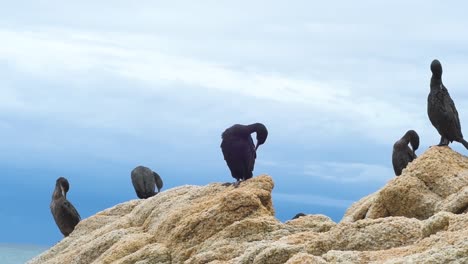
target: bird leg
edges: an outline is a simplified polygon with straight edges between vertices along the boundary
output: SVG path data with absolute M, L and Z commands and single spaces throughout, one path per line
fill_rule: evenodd
M 241 180 L 237 180 L 237 181 L 233 183 L 227 182 L 229 183 L 223 183 L 222 186 L 227 186 L 225 187 L 233 185 L 235 188 L 239 187 L 239 186 L 241 182 Z
M 233 184 L 235 188 L 238 188 L 241 182 L 241 180 L 238 180 Z
M 225 187 L 230 186 L 232 185 L 237 188 L 239 186 L 240 182 L 240 180 L 235 181 L 237 182 L 231 183 L 232 182 L 223 183 L 222 186 L 227 186 Z
M 440 142 L 437 146 L 448 146 L 449 142 L 450 141 L 446 138 L 442 136 Z

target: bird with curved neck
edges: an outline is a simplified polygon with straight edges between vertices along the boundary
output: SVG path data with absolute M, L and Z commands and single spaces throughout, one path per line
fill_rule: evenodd
M 419 146 L 419 137 L 415 130 L 408 130 L 402 138 L 395 142 L 393 146 L 392 161 L 393 166 L 396 176 L 401 175 L 402 171 L 408 164 L 410 162 L 417 158 L 415 152 Z M 410 144 L 411 148 L 407 145 Z
M 81 218 L 75 207 L 67 200 L 66 195 L 69 189 L 69 183 L 67 179 L 63 177 L 59 177 L 56 181 L 55 188 L 52 195 L 52 200 L 50 206 L 51 212 L 57 225 L 64 236 L 68 236 L 74 229 L 81 219 Z
M 235 124 L 227 129 L 222 133 L 222 140 L 221 147 L 224 158 L 231 172 L 232 177 L 237 180 L 234 184 L 236 188 L 240 183 L 242 181 L 252 178 L 256 156 L 256 152 L 259 146 L 265 143 L 268 135 L 268 130 L 262 123 L 255 123 L 254 124 L 246 125 Z M 255 145 L 250 134 L 256 133 L 256 143 Z
M 147 167 L 143 166 L 138 166 L 131 171 L 131 180 L 137 195 L 140 199 L 145 199 L 153 196 L 160 192 L 160 191 L 163 186 L 163 182 L 161 178 L 158 174 Z M 158 188 L 156 193 L 155 188 Z
M 430 121 L 437 130 L 441 137 L 440 142 L 437 146 L 446 146 L 451 142 L 456 141 L 463 144 L 468 150 L 468 142 L 463 139 L 458 112 L 452 99 L 447 89 L 443 84 L 442 79 L 442 68 L 441 63 L 437 60 L 433 60 L 430 67 L 431 69 L 432 75 L 430 83 L 430 92 L 428 96 L 428 106 L 427 110 Z

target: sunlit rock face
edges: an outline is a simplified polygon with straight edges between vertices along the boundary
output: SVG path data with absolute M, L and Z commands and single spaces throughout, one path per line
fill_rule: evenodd
M 183 186 L 165 191 L 145 200 L 132 200 L 101 212 L 80 222 L 73 233 L 46 252 L 33 259 L 29 263 L 187 263 L 289 263 L 441 263 L 468 263 L 468 186 L 468 159 L 446 147 L 432 147 L 404 170 L 402 175 L 391 180 L 379 191 L 362 199 L 349 208 L 343 220 L 337 224 L 324 215 L 308 215 L 283 223 L 275 218 L 271 195 L 274 184 L 272 178 L 266 175 L 255 177 L 241 184 L 239 188 L 215 183 L 204 186 Z
M 429 150 L 408 165 L 403 171 L 402 175 L 396 177 L 390 181 L 380 190 L 375 193 L 364 198 L 350 207 L 347 211 L 343 220 L 351 222 L 362 219 L 372 219 L 390 216 L 403 216 L 411 218 L 426 219 L 432 216 L 438 212 L 445 211 L 457 214 L 468 212 L 468 158 L 452 150 L 448 147 L 431 147 Z

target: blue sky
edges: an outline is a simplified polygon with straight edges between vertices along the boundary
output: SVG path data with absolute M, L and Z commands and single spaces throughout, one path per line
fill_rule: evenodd
M 48 209 L 56 178 L 63 175 L 69 179 L 71 187 L 68 197 L 84 218 L 113 205 L 136 198 L 130 180 L 130 171 L 138 165 L 148 166 L 161 174 L 166 189 L 181 185 L 233 181 L 223 159 L 219 146 L 221 133 L 232 124 L 262 122 L 269 128 L 267 143 L 260 147 L 254 174 L 268 173 L 276 180 L 273 196 L 277 217 L 284 221 L 299 212 L 328 214 L 337 222 L 351 203 L 377 190 L 393 177 L 390 158 L 393 143 L 409 129 L 415 129 L 421 137 L 420 155 L 429 145 L 438 144 L 439 137 L 425 114 L 430 75 L 429 64 L 436 57 L 442 62 L 444 69 L 443 79 L 457 105 L 463 129 L 468 123 L 467 62 L 467 21 L 464 4 L 430 1 L 291 1 L 281 3 L 269 1 L 175 1 L 163 4 L 152 1 L 82 1 L 74 3 L 59 1 L 11 1 L 3 4 L 0 13 L 0 137 L 0 170 L 3 174 L 0 178 L 0 243 L 54 244 L 62 238 Z M 457 144 L 452 144 L 457 151 L 466 152 Z

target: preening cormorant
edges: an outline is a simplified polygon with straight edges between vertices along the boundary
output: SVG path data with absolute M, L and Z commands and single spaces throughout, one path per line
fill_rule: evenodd
M 468 150 L 468 143 L 463 138 L 458 113 L 454 103 L 450 96 L 448 91 L 442 82 L 442 68 L 441 63 L 437 60 L 432 60 L 431 67 L 432 75 L 430 85 L 430 92 L 428 98 L 428 115 L 431 122 L 442 137 L 438 146 L 447 146 L 451 142 L 456 141 L 462 143 Z
M 393 146 L 392 161 L 393 166 L 396 176 L 401 175 L 403 169 L 406 168 L 407 164 L 417 158 L 415 152 L 419 146 L 419 137 L 417 133 L 413 130 L 408 130 L 402 138 L 395 142 Z M 411 149 L 408 145 L 408 143 L 411 144 Z
M 74 229 L 81 219 L 80 215 L 72 204 L 67 200 L 66 195 L 69 189 L 69 183 L 67 179 L 63 177 L 59 177 L 56 181 L 56 185 L 52 196 L 52 200 L 50 206 L 51 212 L 57 225 L 64 236 L 68 236 Z
M 163 186 L 163 182 L 161 178 L 157 173 L 146 167 L 142 166 L 138 166 L 132 170 L 131 175 L 131 179 L 136 193 L 139 198 L 144 199 L 151 197 L 160 192 Z M 158 191 L 156 193 L 155 191 L 156 186 Z
M 232 177 L 238 181 L 235 184 L 236 188 L 241 181 L 252 178 L 256 155 L 256 151 L 261 144 L 265 143 L 268 133 L 267 129 L 262 123 L 255 123 L 250 125 L 244 125 L 236 124 L 225 130 L 222 134 L 222 140 L 221 147 L 224 158 L 231 172 Z M 255 146 L 251 136 L 251 134 L 255 132 L 256 135 L 257 142 Z

